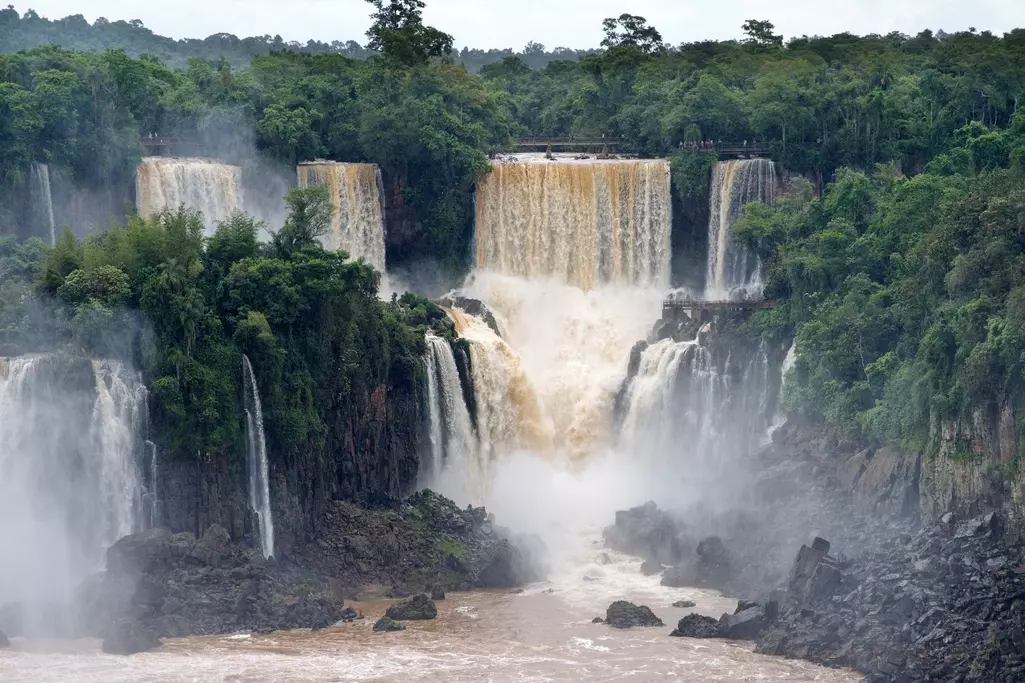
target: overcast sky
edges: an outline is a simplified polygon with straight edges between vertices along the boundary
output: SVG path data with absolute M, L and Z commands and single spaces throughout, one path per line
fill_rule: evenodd
M 597 46 L 601 39 L 601 19 L 627 12 L 646 17 L 670 43 L 708 39 L 739 38 L 744 19 L 769 19 L 787 37 L 798 35 L 828 35 L 845 31 L 857 33 L 886 33 L 895 30 L 913 34 L 924 28 L 951 32 L 974 27 L 999 34 L 1025 24 L 1025 0 L 632 0 L 426 0 L 425 22 L 454 35 L 456 47 L 520 48 L 532 39 L 552 48 L 558 46 L 580 48 Z M 82 13 L 90 22 L 101 15 L 110 19 L 139 19 L 156 33 L 176 37 L 202 37 L 222 31 L 242 36 L 279 34 L 287 40 L 356 40 L 363 44 L 371 6 L 364 0 L 35 0 L 14 3 L 21 13 L 30 7 L 50 19 Z

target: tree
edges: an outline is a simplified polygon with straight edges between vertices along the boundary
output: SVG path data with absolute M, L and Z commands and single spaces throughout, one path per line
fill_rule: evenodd
M 317 238 L 329 231 L 333 209 L 328 188 L 322 185 L 306 188 L 294 188 L 287 193 L 285 199 L 290 211 L 284 226 L 274 236 L 273 243 L 278 253 L 285 258 L 307 247 L 315 246 Z
M 386 57 L 406 66 L 414 66 L 426 63 L 432 58 L 447 57 L 452 51 L 454 37 L 433 27 L 422 24 L 422 11 L 425 5 L 424 0 L 366 0 L 378 10 L 370 16 L 374 20 L 367 34 L 369 40 L 367 48 L 381 53 Z
M 744 32 L 749 36 L 746 42 L 753 45 L 782 47 L 783 43 L 783 37 L 773 33 L 774 28 L 774 24 L 766 20 L 752 20 L 745 21 L 742 27 Z
M 610 48 L 627 45 L 636 47 L 647 53 L 654 53 L 662 50 L 664 46 L 662 37 L 658 30 L 648 25 L 644 17 L 624 13 L 617 18 L 611 17 L 603 20 L 603 29 L 605 33 L 605 37 L 601 43 L 602 47 Z

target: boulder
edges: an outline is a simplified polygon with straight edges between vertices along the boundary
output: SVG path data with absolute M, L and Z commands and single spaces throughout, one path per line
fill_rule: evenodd
M 664 564 L 675 564 L 683 555 L 683 550 L 686 544 L 682 536 L 682 531 L 672 517 L 660 510 L 654 502 L 650 501 L 641 506 L 622 511 L 616 511 L 615 524 L 604 529 L 603 534 L 604 541 L 609 548 L 646 559 L 654 560 Z
M 663 586 L 679 588 L 694 586 L 698 583 L 695 572 L 692 568 L 686 565 L 678 565 L 666 569 L 662 576 L 660 583 Z
M 387 616 L 383 616 L 375 623 L 372 630 L 375 632 L 389 632 L 405 630 L 405 626 L 397 621 Z
M 6 634 L 0 629 L 0 648 L 10 647 L 10 641 Z
M 594 624 L 600 624 L 604 623 L 604 619 L 601 617 L 594 617 L 591 623 Z
M 411 620 L 429 620 L 437 617 L 437 609 L 434 601 L 424 594 L 420 594 L 398 602 L 390 606 L 386 612 L 386 616 L 396 621 Z
M 724 615 L 720 620 L 720 629 L 724 636 L 736 640 L 754 640 L 767 626 L 767 620 L 764 610 L 759 606 L 753 606 L 732 615 Z
M 446 598 L 446 594 L 443 588 L 439 586 L 437 586 L 432 589 L 430 596 L 432 600 L 443 600 Z
M 102 649 L 104 653 L 119 655 L 131 655 L 148 651 L 160 646 L 162 642 L 155 634 L 136 620 L 129 618 L 121 618 L 111 624 L 102 643 Z
M 629 602 L 620 600 L 611 604 L 607 610 L 605 622 L 616 628 L 623 628 L 657 626 L 665 625 L 647 606 L 639 606 Z
M 190 557 L 210 567 L 217 567 L 221 565 L 230 550 L 231 538 L 226 529 L 219 525 L 215 524 L 210 526 L 199 541 L 195 544 L 190 553 Z
M 677 637 L 706 638 L 714 638 L 723 637 L 721 623 L 714 618 L 694 613 L 687 615 L 678 622 L 677 628 L 670 633 L 670 636 Z
M 170 531 L 164 528 L 153 528 L 140 533 L 122 537 L 107 550 L 107 568 L 110 572 L 128 575 L 136 575 L 150 571 L 170 555 L 169 540 L 171 536 Z
M 641 566 L 640 569 L 641 574 L 645 576 L 651 576 L 662 573 L 664 567 L 658 561 L 651 559 L 644 561 Z
M 686 609 L 695 607 L 696 603 L 692 601 L 688 600 L 679 600 L 671 605 L 676 608 L 682 608 Z

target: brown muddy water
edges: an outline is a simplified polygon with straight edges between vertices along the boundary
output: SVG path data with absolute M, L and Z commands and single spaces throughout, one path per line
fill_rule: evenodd
M 639 574 L 639 560 L 611 553 L 612 564 L 596 564 L 600 549 L 596 547 L 567 570 L 554 572 L 551 581 L 530 586 L 521 594 L 486 592 L 452 594 L 438 603 L 439 618 L 429 622 L 406 622 L 407 631 L 396 633 L 372 633 L 371 626 L 387 607 L 387 602 L 356 604 L 366 619 L 316 633 L 305 631 L 281 632 L 259 636 L 244 634 L 169 640 L 156 651 L 125 658 L 102 654 L 97 641 L 43 642 L 15 639 L 10 650 L 0 650 L 0 680 L 9 683 L 158 681 L 245 683 L 269 681 L 287 683 L 365 681 L 409 683 L 415 681 L 510 683 L 580 681 L 642 683 L 667 680 L 703 682 L 798 681 L 838 683 L 858 681 L 858 674 L 754 654 L 749 643 L 667 637 L 675 622 L 691 610 L 672 608 L 671 603 L 685 598 L 698 603 L 694 611 L 716 617 L 735 608 L 736 601 L 705 591 L 659 587 L 657 578 Z M 666 623 L 666 627 L 622 630 L 591 623 L 616 598 L 647 604 Z

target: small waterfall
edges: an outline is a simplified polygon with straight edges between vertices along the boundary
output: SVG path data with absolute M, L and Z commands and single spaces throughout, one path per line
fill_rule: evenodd
M 493 162 L 491 173 L 479 177 L 475 201 L 476 268 L 531 278 L 555 277 L 587 291 L 608 283 L 663 287 L 669 282 L 671 215 L 669 164 L 663 160 L 596 160 L 592 161 L 521 159 Z
M 139 530 L 142 508 L 142 492 L 139 473 L 139 463 L 145 452 L 144 428 L 148 393 L 137 373 L 129 371 L 120 363 L 102 360 L 93 360 L 92 365 L 97 391 L 97 397 L 93 412 L 91 430 L 100 458 L 101 494 L 109 516 L 103 543 L 108 546 L 122 536 Z
M 325 237 L 325 248 L 347 251 L 354 260 L 362 259 L 381 273 L 385 270 L 384 210 L 380 170 L 375 164 L 343 163 L 328 161 L 302 162 L 297 169 L 299 187 L 328 186 L 334 209 L 332 219 L 331 233 Z
M 144 459 L 147 392 L 138 374 L 113 361 L 68 360 L 49 355 L 0 359 L 0 547 L 19 550 L 0 562 L 0 604 L 18 600 L 25 608 L 26 628 L 62 628 L 51 620 L 57 616 L 41 606 L 67 605 L 72 591 L 85 576 L 102 568 L 105 549 L 122 535 L 139 531 L 143 526 L 140 462 Z
M 796 337 L 791 343 L 784 359 L 781 371 L 781 390 L 786 382 L 787 376 L 794 366 L 796 362 L 797 355 L 796 342 Z
M 54 216 L 49 165 L 41 163 L 33 163 L 31 172 L 32 178 L 32 191 L 35 219 L 41 230 L 46 236 L 51 246 L 56 246 L 56 226 Z
M 256 514 L 258 521 L 261 549 L 266 558 L 274 555 L 274 532 L 269 485 L 268 465 L 261 403 L 256 379 L 249 359 L 244 354 L 243 358 L 244 394 L 244 402 L 247 419 L 247 430 L 249 485 L 250 506 Z
M 706 300 L 724 300 L 760 298 L 763 290 L 760 260 L 746 248 L 731 239 L 732 226 L 740 216 L 743 205 L 757 201 L 772 204 L 777 192 L 777 177 L 775 163 L 768 159 L 720 161 L 713 170 L 710 194 L 710 215 L 708 231 L 708 248 Z
M 481 452 L 465 400 L 453 351 L 449 342 L 428 332 L 427 339 L 428 350 L 427 357 L 431 453 L 430 467 L 422 479 L 423 485 L 461 501 L 473 499 L 483 486 L 487 465 L 478 458 Z
M 226 220 L 242 206 L 241 168 L 237 166 L 220 163 L 213 160 L 198 158 L 147 157 L 138 165 L 136 176 L 136 204 L 140 216 L 148 218 L 166 209 L 174 210 L 183 205 L 187 208 L 197 210 L 202 213 L 208 236 L 212 235 L 218 222 Z

